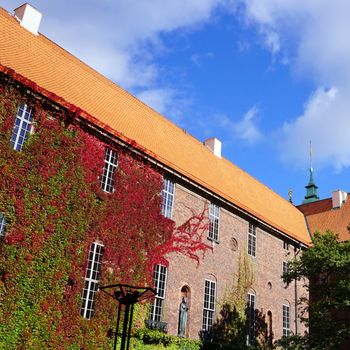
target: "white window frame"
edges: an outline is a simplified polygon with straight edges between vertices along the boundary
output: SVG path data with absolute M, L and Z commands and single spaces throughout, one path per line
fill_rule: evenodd
M 205 331 L 209 331 L 213 325 L 215 313 L 216 303 L 216 281 L 211 280 L 209 279 L 205 279 L 204 287 L 203 300 L 203 309 L 202 326 L 202 330 Z
M 289 242 L 288 241 L 284 239 L 283 242 L 283 249 L 287 251 L 289 251 Z
M 210 203 L 209 210 L 209 227 L 208 238 L 213 241 L 218 242 L 219 240 L 219 233 L 220 213 L 220 207 L 214 203 Z
M 113 193 L 115 190 L 115 172 L 118 166 L 118 160 L 117 153 L 116 151 L 111 149 L 112 148 L 106 148 L 105 153 L 105 162 L 102 176 L 100 181 L 102 190 L 105 192 L 109 193 Z
M 154 265 L 153 276 L 154 287 L 157 293 L 152 305 L 151 303 L 150 320 L 157 322 L 162 322 L 165 300 L 166 291 L 167 283 L 167 278 L 168 270 L 166 266 L 160 264 Z
M 163 182 L 162 197 L 162 201 L 161 212 L 163 216 L 170 219 L 172 218 L 174 202 L 175 187 L 175 183 L 169 179 L 165 177 L 164 176 Z
M 13 128 L 13 134 L 12 132 L 11 142 L 13 149 L 17 151 L 21 151 L 26 140 L 27 140 L 28 136 L 32 131 L 32 126 L 33 120 L 32 115 L 34 110 L 26 104 L 20 104 L 17 113 Z
M 247 333 L 247 345 L 250 346 L 254 346 L 255 344 L 255 330 L 256 332 L 255 323 L 255 313 L 256 297 L 255 293 L 251 292 L 249 292 L 247 296 L 247 324 L 248 328 Z
M 283 304 L 282 311 L 282 318 L 283 336 L 289 336 L 290 334 L 290 306 L 287 304 Z
M 256 226 L 251 223 L 249 223 L 248 232 L 248 238 L 247 245 L 248 255 L 253 256 L 251 257 L 256 257 L 256 250 L 257 246 L 256 243 L 257 239 L 256 230 Z
M 5 215 L 2 213 L 0 213 L 0 237 L 4 237 L 6 232 L 6 224 L 7 226 Z
M 84 282 L 84 286 L 82 296 L 81 316 L 87 319 L 91 319 L 95 312 L 95 303 L 96 295 L 98 288 L 99 281 L 102 262 L 103 250 L 103 244 L 99 242 L 92 242 L 89 248 L 88 261 Z

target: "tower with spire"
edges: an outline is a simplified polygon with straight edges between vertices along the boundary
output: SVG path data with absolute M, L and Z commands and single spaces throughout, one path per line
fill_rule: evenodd
M 310 142 L 310 166 L 309 170 L 310 174 L 308 185 L 305 186 L 306 190 L 306 195 L 302 203 L 303 204 L 310 203 L 319 200 L 319 198 L 317 192 L 318 187 L 315 183 L 313 177 L 312 158 L 312 151 L 311 140 Z

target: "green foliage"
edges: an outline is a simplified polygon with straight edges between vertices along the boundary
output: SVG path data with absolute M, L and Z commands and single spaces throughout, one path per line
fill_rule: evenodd
M 223 301 L 227 304 L 232 304 L 237 312 L 239 317 L 242 321 L 246 320 L 247 295 L 254 282 L 255 277 L 253 267 L 251 263 L 250 259 L 246 251 L 240 251 L 238 259 L 238 270 L 234 277 L 233 285 L 231 292 L 227 291 Z
M 166 334 L 162 332 L 145 328 L 143 328 L 136 331 L 133 336 L 136 339 L 141 341 L 138 348 L 135 347 L 135 350 L 138 349 L 160 349 L 164 348 L 170 350 L 197 350 L 201 349 L 201 342 L 196 340 L 180 338 L 175 336 Z
M 308 334 L 298 340 L 297 338 L 292 339 L 293 342 L 309 349 L 321 350 L 330 349 L 338 349 L 341 343 L 350 339 L 350 264 L 350 241 L 344 242 L 338 242 L 336 237 L 332 232 L 328 231 L 324 234 L 316 233 L 313 238 L 313 246 L 309 249 L 304 251 L 300 259 L 292 262 L 290 271 L 283 276 L 286 282 L 290 283 L 296 278 L 299 280 L 309 281 L 306 285 L 310 294 L 310 299 L 300 299 L 301 305 L 304 305 L 304 316 L 302 320 L 310 328 Z
M 233 280 L 232 286 L 226 290 L 223 300 L 219 305 L 220 309 L 220 316 L 214 324 L 210 334 L 204 336 L 204 349 L 208 350 L 215 349 L 246 349 L 251 348 L 246 346 L 247 322 L 247 295 L 254 281 L 254 271 L 249 257 L 246 252 L 241 251 L 239 255 L 237 263 L 238 269 Z M 256 319 L 259 319 L 258 311 L 256 309 Z M 207 338 L 210 338 L 208 342 Z
M 275 345 L 282 348 L 282 349 L 295 350 L 305 350 L 309 349 L 308 340 L 306 336 L 295 335 L 291 335 L 289 336 L 285 336 L 283 337 L 275 343 Z
M 112 344 L 107 332 L 115 326 L 116 308 L 114 300 L 98 293 L 96 303 L 96 313 L 90 321 L 80 317 L 81 299 L 89 245 L 96 240 L 103 242 L 104 248 L 100 284 L 124 283 L 148 285 L 152 284 L 152 266 L 157 263 L 167 263 L 165 255 L 175 251 L 198 261 L 198 252 L 207 250 L 208 246 L 202 242 L 202 234 L 205 230 L 204 214 L 191 217 L 177 229 L 173 221 L 164 217 L 160 211 L 161 203 L 162 175 L 143 159 L 116 145 L 106 143 L 76 119 L 76 110 L 60 110 L 44 99 L 37 99 L 25 89 L 0 73 L 0 213 L 4 213 L 7 222 L 5 238 L 0 240 L 0 349 L 69 349 L 73 350 L 108 349 Z M 17 110 L 19 103 L 25 103 L 34 110 L 34 132 L 25 143 L 21 153 L 13 150 L 10 142 Z M 102 192 L 99 179 L 103 171 L 106 146 L 118 152 L 118 168 L 115 174 L 115 191 L 111 193 Z

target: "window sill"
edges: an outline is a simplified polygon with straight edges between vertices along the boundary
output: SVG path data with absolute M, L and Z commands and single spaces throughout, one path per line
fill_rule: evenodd
M 213 238 L 207 236 L 207 240 L 208 240 L 214 243 L 219 244 L 220 244 L 220 241 Z

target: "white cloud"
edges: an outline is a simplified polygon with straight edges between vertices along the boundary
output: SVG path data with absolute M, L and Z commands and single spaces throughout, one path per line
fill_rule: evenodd
M 237 47 L 238 51 L 242 53 L 247 51 L 250 50 L 251 46 L 251 43 L 249 41 L 245 40 L 241 40 L 237 42 Z
M 282 63 L 287 62 L 299 76 L 308 77 L 314 81 L 316 87 L 314 92 L 306 103 L 302 114 L 284 125 L 280 133 L 281 145 L 281 154 L 286 161 L 303 161 L 304 165 L 307 146 L 310 139 L 313 143 L 315 161 L 323 165 L 331 165 L 338 170 L 350 166 L 350 138 L 345 136 L 350 129 L 350 34 L 350 0 L 310 0 L 306 1 L 284 0 L 240 0 L 244 5 L 244 14 L 246 22 L 257 27 L 266 45 L 275 56 L 279 55 Z
M 273 54 L 277 54 L 280 50 L 281 46 L 280 42 L 280 38 L 277 32 L 273 30 L 265 30 L 264 33 L 265 38 L 265 42 L 266 44 Z
M 216 118 L 220 126 L 230 132 L 234 137 L 243 141 L 249 144 L 254 144 L 263 139 L 263 133 L 258 129 L 259 110 L 256 106 L 252 106 L 244 115 L 243 118 L 238 121 L 235 121 L 224 115 L 216 116 Z
M 190 58 L 193 63 L 197 66 L 199 67 L 202 66 L 202 65 L 205 60 L 212 59 L 214 55 L 213 52 L 207 52 L 202 54 L 198 53 L 192 54 Z
M 152 89 L 148 90 L 144 90 L 136 96 L 145 103 L 150 106 L 157 111 L 162 114 L 165 114 L 168 110 L 169 105 L 173 99 L 174 97 L 175 92 L 173 90 L 167 89 Z
M 251 144 L 255 143 L 262 139 L 262 135 L 257 126 L 257 119 L 259 111 L 257 107 L 254 106 L 248 110 L 243 117 L 239 122 L 233 125 L 233 129 L 237 137 Z
M 333 88 L 329 89 L 319 88 L 310 98 L 305 107 L 304 113 L 291 123 L 287 123 L 283 126 L 281 143 L 283 147 L 288 153 L 288 159 L 296 163 L 305 163 L 307 159 L 307 148 L 310 139 L 314 148 L 313 156 L 320 165 L 325 164 L 332 164 L 335 169 L 339 171 L 344 167 L 350 167 L 350 155 L 349 148 L 350 144 L 348 135 L 350 130 L 350 103 L 349 96 L 350 90 L 344 90 Z
M 174 89 L 166 88 L 157 88 L 153 89 L 149 89 L 143 90 L 135 96 L 158 112 L 170 119 L 177 124 L 181 122 L 183 124 L 187 124 L 183 121 L 184 115 L 184 111 L 188 110 L 188 105 L 191 104 L 191 100 L 186 96 L 182 94 L 178 91 Z

